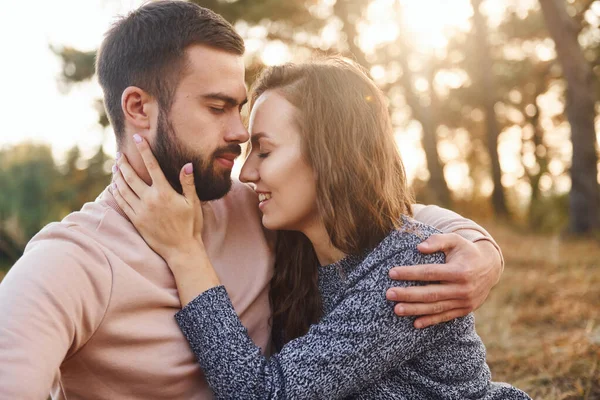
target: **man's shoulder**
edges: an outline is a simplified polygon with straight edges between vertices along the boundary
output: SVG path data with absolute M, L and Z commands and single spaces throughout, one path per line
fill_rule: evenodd
M 74 268 L 81 268 L 93 271 L 98 264 L 107 265 L 108 263 L 102 247 L 94 237 L 94 233 L 101 224 L 107 209 L 95 203 L 88 203 L 79 211 L 74 212 L 65 217 L 62 221 L 50 223 L 43 228 L 30 240 L 25 249 L 23 255 L 17 262 L 14 267 L 27 269 L 31 268 L 49 270 L 70 270 Z
M 266 238 L 269 247 L 273 250 L 275 245 L 276 231 L 270 231 L 263 227 L 261 220 L 262 214 L 258 206 L 258 197 L 253 189 L 249 185 L 234 179 L 232 182 L 232 187 L 229 193 L 223 198 L 217 201 L 220 206 L 216 206 L 229 219 L 235 222 L 236 229 L 245 229 L 251 239 L 256 240 Z M 255 235 L 258 233 L 263 233 L 260 235 Z
M 30 241 L 26 247 L 25 252 L 29 251 L 33 247 L 41 245 L 45 246 L 49 244 L 58 247 L 63 246 L 70 247 L 81 245 L 89 246 L 93 241 L 93 232 L 98 230 L 109 209 L 98 202 L 90 202 L 85 204 L 80 210 L 72 212 L 66 216 L 60 221 L 50 223 L 40 230 Z
M 255 218 L 254 213 L 257 217 L 259 213 L 258 202 L 258 198 L 253 189 L 248 185 L 234 179 L 232 182 L 231 190 L 227 194 L 227 195 L 220 199 L 215 201 L 215 203 L 226 209 L 228 214 L 232 213 L 240 216 L 251 215 Z
M 243 183 L 236 179 L 232 180 L 232 187 L 230 191 L 226 197 L 231 199 L 232 201 L 237 202 L 243 203 L 244 206 L 257 206 L 258 202 L 258 198 L 254 190 L 247 184 Z
M 24 291 L 39 292 L 39 297 L 52 296 L 57 297 L 74 295 L 78 293 L 83 297 L 90 286 L 98 293 L 106 294 L 110 292 L 112 281 L 112 268 L 102 249 L 95 241 L 78 231 L 71 225 L 61 222 L 56 222 L 50 224 L 41 230 L 28 244 L 23 255 L 12 267 L 2 282 L 4 292 Z

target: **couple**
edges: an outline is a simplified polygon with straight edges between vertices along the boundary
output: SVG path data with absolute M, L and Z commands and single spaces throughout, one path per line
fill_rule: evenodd
M 359 68 L 341 59 L 271 68 L 263 73 L 252 93 L 249 136 L 239 114 L 246 99 L 242 40 L 220 16 L 189 3 L 166 1 L 147 4 L 115 24 L 104 40 L 96 63 L 105 96 L 105 104 L 117 136 L 119 151 L 114 183 L 98 199 L 37 234 L 0 286 L 0 398 L 30 399 L 60 398 L 111 399 L 296 398 L 529 398 L 510 386 L 491 383 L 483 345 L 474 331 L 471 311 L 482 303 L 501 272 L 500 256 L 484 229 L 444 209 L 411 205 L 383 96 Z M 250 137 L 251 147 L 240 178 L 254 184 L 259 197 L 245 185 L 229 179 L 233 160 Z M 431 235 L 439 231 L 424 224 L 462 235 Z

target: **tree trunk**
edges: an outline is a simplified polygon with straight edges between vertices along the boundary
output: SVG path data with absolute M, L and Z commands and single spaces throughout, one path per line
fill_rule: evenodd
M 534 131 L 532 140 L 534 147 L 534 153 L 539 170 L 535 173 L 527 172 L 532 190 L 528 214 L 528 222 L 531 229 L 539 228 L 539 224 L 545 216 L 538 210 L 541 198 L 541 192 L 539 184 L 541 178 L 548 170 L 548 154 L 541 155 L 539 151 L 539 146 L 544 146 L 543 140 L 544 132 L 539 123 L 540 115 L 540 111 L 535 100 L 542 93 L 542 89 L 538 85 L 533 104 L 535 108 L 535 113 L 531 116 L 527 116 L 527 121 Z
M 413 117 L 421 124 L 423 131 L 422 145 L 426 154 L 427 166 L 430 173 L 429 185 L 432 190 L 435 204 L 445 207 L 449 207 L 451 203 L 450 192 L 444 177 L 442 165 L 439 159 L 437 148 L 437 125 L 431 107 L 425 107 L 420 104 L 419 98 L 414 91 L 412 77 L 407 63 L 409 52 L 408 47 L 403 41 L 402 35 L 400 35 L 399 43 L 402 48 L 402 55 L 400 61 L 403 69 L 402 82 L 406 100 L 413 113 Z M 358 35 L 356 28 L 356 21 L 365 8 L 365 4 L 360 4 L 345 0 L 338 0 L 334 6 L 334 14 L 343 22 L 343 31 L 346 36 L 348 47 L 357 62 L 368 69 L 372 66 L 356 42 Z
M 534 69 L 533 73 L 536 78 L 533 82 L 535 89 L 530 101 L 524 101 L 523 115 L 525 115 L 526 121 L 533 130 L 532 143 L 534 147 L 534 153 L 538 169 L 537 173 L 533 173 L 524 166 L 530 182 L 532 192 L 529 206 L 528 217 L 528 221 L 530 228 L 535 230 L 546 217 L 539 208 L 541 197 L 541 192 L 539 184 L 542 176 L 548 172 L 549 157 L 547 149 L 544 143 L 544 130 L 540 124 L 540 109 L 537 104 L 537 98 L 548 90 L 548 75 L 553 63 L 549 63 L 544 66 Z M 534 111 L 532 115 L 528 115 L 526 108 L 528 103 L 534 106 Z M 540 147 L 545 148 L 544 154 L 541 154 Z
M 451 195 L 443 171 L 443 166 L 439 156 L 438 150 L 437 127 L 440 125 L 433 110 L 440 110 L 440 103 L 434 85 L 434 80 L 437 69 L 428 66 L 428 77 L 430 100 L 429 106 L 422 106 L 414 93 L 411 85 L 407 83 L 405 90 L 411 90 L 412 102 L 417 104 L 413 107 L 418 108 L 419 118 L 423 128 L 423 136 L 422 143 L 426 156 L 427 164 L 430 175 L 429 184 L 433 191 L 436 204 L 447 207 L 451 206 Z M 402 68 L 408 68 L 407 62 Z M 408 78 L 412 83 L 412 79 L 409 74 Z
M 435 204 L 448 208 L 451 204 L 451 195 L 443 171 L 443 167 L 439 156 L 438 149 L 437 130 L 438 124 L 435 116 L 434 107 L 437 97 L 433 83 L 433 78 L 435 71 L 429 70 L 428 78 L 430 89 L 430 104 L 426 106 L 422 104 L 420 98 L 415 92 L 413 84 L 414 80 L 409 65 L 410 50 L 406 41 L 406 36 L 402 30 L 401 31 L 397 42 L 401 52 L 401 56 L 399 60 L 402 70 L 402 74 L 400 79 L 404 90 L 405 99 L 412 111 L 413 117 L 422 125 L 422 145 L 426 155 L 427 168 L 430 174 L 429 185 L 432 190 Z M 400 2 L 396 1 L 396 9 L 399 19 L 402 14 Z
M 600 188 L 598 184 L 597 151 L 595 125 L 595 102 L 593 73 L 590 66 L 584 56 L 578 41 L 578 27 L 568 14 L 564 0 L 539 0 L 548 30 L 555 43 L 557 55 L 567 83 L 566 104 L 566 114 L 571 127 L 572 153 L 572 163 L 570 171 L 572 185 L 569 197 L 569 232 L 575 234 L 585 234 L 600 229 Z
M 478 79 L 480 87 L 481 99 L 481 103 L 484 109 L 487 135 L 487 144 L 492 170 L 492 178 L 494 187 L 492 194 L 492 203 L 496 215 L 506 217 L 509 215 L 505 199 L 505 195 L 501 180 L 502 174 L 499 160 L 498 147 L 498 139 L 500 132 L 494 108 L 496 101 L 496 90 L 494 82 L 493 65 L 489 50 L 489 46 L 487 41 L 488 33 L 485 19 L 480 11 L 481 0 L 471 0 L 473 11 L 473 25 L 476 45 L 480 68 Z

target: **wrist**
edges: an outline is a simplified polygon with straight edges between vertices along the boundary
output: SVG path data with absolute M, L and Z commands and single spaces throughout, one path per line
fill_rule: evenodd
M 206 250 L 202 241 L 197 239 L 193 239 L 181 244 L 165 255 L 165 260 L 171 268 L 178 268 L 191 264 L 189 263 L 196 264 L 200 260 L 207 259 Z

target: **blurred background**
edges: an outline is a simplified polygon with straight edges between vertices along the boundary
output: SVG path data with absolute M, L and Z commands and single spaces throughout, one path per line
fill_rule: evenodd
M 361 63 L 389 98 L 397 143 L 419 202 L 442 205 L 474 219 L 490 230 L 503 249 L 506 265 L 503 279 L 477 314 L 478 331 L 486 343 L 494 380 L 505 380 L 541 399 L 600 399 L 600 199 L 597 119 L 600 69 L 600 0 L 201 0 L 193 1 L 223 15 L 246 40 L 247 79 L 249 86 L 263 66 L 305 60 L 316 54 L 340 53 Z M 102 93 L 94 75 L 94 57 L 104 33 L 119 14 L 125 14 L 143 3 L 137 0 L 41 0 L 4 4 L 0 15 L 0 124 L 0 279 L 21 254 L 28 240 L 43 226 L 94 200 L 110 181 L 115 151 L 114 137 L 102 105 Z M 233 174 L 238 174 L 241 163 L 239 159 Z

